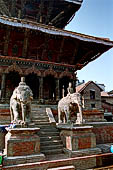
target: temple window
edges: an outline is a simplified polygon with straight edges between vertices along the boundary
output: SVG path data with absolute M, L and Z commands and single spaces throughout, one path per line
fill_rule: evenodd
M 95 104 L 91 104 L 91 108 L 95 108 Z
M 90 99 L 95 99 L 95 91 L 94 90 L 90 90 Z

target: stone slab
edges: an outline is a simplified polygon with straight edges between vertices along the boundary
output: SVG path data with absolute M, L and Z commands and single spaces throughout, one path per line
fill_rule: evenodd
M 97 148 L 83 149 L 82 149 L 76 151 L 72 151 L 65 148 L 64 151 L 67 155 L 68 153 L 68 156 L 71 158 L 77 157 L 88 156 L 92 155 L 101 154 L 101 152 L 102 154 L 101 149 Z
M 33 163 L 41 161 L 44 161 L 45 159 L 45 155 L 41 153 L 39 154 L 30 155 L 24 156 L 11 157 L 7 157 L 5 156 L 3 160 L 3 166 L 16 165 L 20 164 Z

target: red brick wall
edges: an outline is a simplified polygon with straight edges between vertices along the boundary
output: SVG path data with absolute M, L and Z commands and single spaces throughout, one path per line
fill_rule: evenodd
M 0 109 L 0 124 L 10 124 L 10 110 L 8 109 Z
M 96 136 L 96 143 L 98 144 L 109 143 L 113 143 L 113 123 L 102 123 L 104 124 L 100 123 L 102 124 L 96 123 L 98 124 L 93 125 L 94 127 L 92 130 L 93 132 Z

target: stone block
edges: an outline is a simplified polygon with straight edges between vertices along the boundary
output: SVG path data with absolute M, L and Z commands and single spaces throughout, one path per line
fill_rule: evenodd
M 82 149 L 76 151 L 72 151 L 65 148 L 64 147 L 64 152 L 71 158 L 80 157 L 94 155 L 101 154 L 102 153 L 101 150 L 102 149 L 96 148 Z
M 43 161 L 45 158 L 44 154 L 38 153 L 40 154 L 29 155 L 25 156 L 21 156 L 7 157 L 5 155 L 3 162 L 3 166 L 17 165 L 20 164 L 34 163 L 39 161 Z
M 6 153 L 7 157 L 18 156 L 24 156 L 29 155 L 36 154 L 40 153 L 40 139 L 38 135 L 36 134 L 39 130 L 39 128 L 15 128 L 13 129 L 8 129 L 8 132 L 5 138 L 5 155 Z
M 44 154 L 41 154 L 40 151 L 40 139 L 38 135 L 37 134 L 40 129 L 38 128 L 12 128 L 14 129 L 8 128 L 8 132 L 5 138 L 5 150 L 4 154 L 6 155 L 3 160 L 3 165 L 10 165 L 23 164 L 36 162 L 44 160 L 45 158 Z
M 61 132 L 60 134 L 61 136 L 62 141 L 63 139 L 63 143 L 66 148 L 67 149 L 73 151 L 75 151 L 81 149 L 95 148 L 96 146 L 96 139 L 94 133 L 93 134 L 92 129 L 94 127 L 90 126 L 78 126 L 74 127 L 76 126 L 66 125 L 68 126 L 64 125 L 61 125 L 57 127 L 60 128 Z

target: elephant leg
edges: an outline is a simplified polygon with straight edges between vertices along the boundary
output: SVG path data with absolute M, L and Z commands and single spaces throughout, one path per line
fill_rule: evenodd
M 83 120 L 82 109 L 81 105 L 77 106 L 79 107 L 80 119 L 80 123 L 83 123 Z
M 14 118 L 13 114 L 13 110 L 11 106 L 10 108 L 10 112 L 11 118 L 11 122 L 13 122 Z
M 68 106 L 65 106 L 64 109 L 66 120 L 66 122 L 69 122 L 69 113 L 70 115 L 69 110 Z
M 31 103 L 27 103 L 26 108 L 26 117 L 28 121 L 31 120 Z
M 63 115 L 63 119 L 62 117 L 63 120 L 63 123 L 66 123 L 66 116 L 64 111 Z
M 25 122 L 26 110 L 26 104 L 21 103 L 22 115 L 22 121 Z
M 61 118 L 61 111 L 58 107 L 58 123 L 62 123 Z
M 69 120 L 68 113 L 66 109 L 65 112 L 66 122 L 70 121 Z
M 18 110 L 17 105 L 14 105 L 12 108 L 12 114 L 14 117 L 14 122 L 17 122 L 19 113 L 18 114 Z

